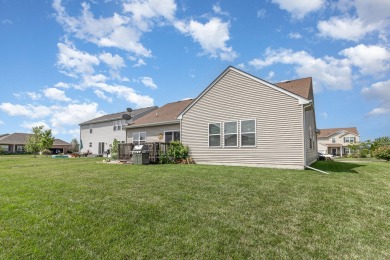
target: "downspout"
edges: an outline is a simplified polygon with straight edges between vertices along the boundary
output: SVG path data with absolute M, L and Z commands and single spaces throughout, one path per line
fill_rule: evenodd
M 306 150 L 306 139 L 305 141 L 306 125 L 305 108 L 311 106 L 312 106 L 312 102 L 310 100 L 308 103 L 304 103 L 302 104 L 303 112 L 303 130 L 304 128 L 303 134 L 304 152 L 304 158 L 303 156 L 304 162 L 304 168 L 307 168 L 312 170 L 317 171 L 324 174 L 329 174 L 329 173 L 315 168 L 307 165 L 306 162 L 307 153 Z

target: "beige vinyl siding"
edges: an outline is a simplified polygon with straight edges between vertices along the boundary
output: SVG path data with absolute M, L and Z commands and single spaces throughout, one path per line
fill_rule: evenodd
M 196 163 L 241 165 L 292 168 L 302 168 L 304 164 L 303 127 L 303 110 L 297 99 L 273 89 L 234 71 L 229 71 L 212 87 L 183 115 L 181 134 L 182 142 L 190 147 L 190 153 Z M 220 148 L 208 147 L 208 124 L 212 123 L 256 119 L 256 147 Z M 240 145 L 240 133 L 238 137 Z
M 317 142 L 316 137 L 317 139 L 316 132 L 315 121 L 314 114 L 314 110 L 311 105 L 310 107 L 306 108 L 305 111 L 305 141 L 306 161 L 306 165 L 309 165 L 313 163 L 317 160 L 318 155 Z M 314 144 L 312 148 L 310 148 L 310 129 L 312 130 L 312 134 L 313 142 Z
M 127 131 L 127 138 L 126 142 L 129 143 L 133 143 L 133 133 L 141 132 L 145 132 L 146 134 L 146 142 L 164 142 L 165 138 L 164 133 L 166 131 L 179 131 L 180 129 L 180 124 L 178 123 L 176 124 L 172 124 L 157 126 L 140 127 L 134 128 L 128 128 Z M 161 134 L 162 134 L 162 138 L 160 141 L 159 136 Z

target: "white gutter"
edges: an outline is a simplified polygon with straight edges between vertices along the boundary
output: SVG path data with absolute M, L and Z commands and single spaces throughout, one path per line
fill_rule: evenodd
M 139 125 L 128 125 L 124 127 L 127 129 L 139 128 L 143 127 L 156 126 L 163 125 L 176 124 L 180 123 L 180 120 L 170 120 L 172 121 L 167 121 L 152 123 L 143 124 Z

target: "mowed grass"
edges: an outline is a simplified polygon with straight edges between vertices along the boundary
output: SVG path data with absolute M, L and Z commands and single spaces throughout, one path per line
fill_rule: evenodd
M 312 171 L 307 171 L 235 167 L 192 165 L 114 165 L 101 163 L 102 158 L 53 159 L 48 157 L 16 156 L 0 156 L 0 259 L 48 258 L 53 259 L 135 259 L 231 259 L 263 258 L 326 259 L 390 259 L 390 164 L 383 162 L 344 163 L 340 162 L 318 162 L 313 166 L 332 173 L 327 175 Z

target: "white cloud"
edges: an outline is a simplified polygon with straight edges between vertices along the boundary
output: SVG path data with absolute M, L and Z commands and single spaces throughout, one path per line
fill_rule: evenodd
M 119 98 L 125 99 L 131 103 L 135 104 L 137 108 L 152 106 L 153 106 L 153 102 L 154 102 L 152 98 L 148 96 L 144 96 L 139 94 L 134 91 L 134 89 L 125 86 L 117 85 L 113 86 L 113 85 L 104 84 L 100 84 L 99 89 L 108 93 L 114 94 Z
M 56 88 L 48 88 L 43 91 L 45 96 L 50 99 L 59 101 L 70 102 L 71 100 L 70 98 L 66 97 L 65 92 Z
M 161 23 L 161 17 L 169 21 L 173 21 L 175 17 L 176 8 L 177 8 L 176 4 L 174 0 L 134 0 L 129 3 L 123 3 L 124 12 L 132 13 L 132 18 L 137 27 L 142 31 L 149 31 L 151 26 L 153 25 L 154 19 Z
M 295 70 L 299 77 L 306 77 L 310 76 L 313 77 L 315 90 L 318 90 L 324 87 L 330 89 L 349 89 L 352 87 L 351 76 L 352 72 L 347 59 L 336 59 L 332 57 L 326 56 L 323 58 L 316 58 L 303 51 L 295 52 L 289 49 L 285 49 L 273 50 L 268 48 L 265 53 L 265 59 L 254 59 L 248 63 L 258 69 L 279 63 L 292 65 L 296 65 Z
M 18 99 L 22 99 L 26 96 L 31 99 L 34 100 L 38 100 L 42 98 L 42 95 L 40 93 L 34 92 L 21 92 L 17 93 L 13 93 L 14 97 L 16 97 Z
M 63 82 L 59 82 L 54 85 L 56 88 L 69 88 L 72 86 L 68 83 Z
M 390 18 L 389 14 L 390 6 L 390 1 L 386 0 L 369 0 L 371 1 L 363 0 L 355 0 L 354 3 L 355 8 L 358 15 L 361 19 L 367 23 L 384 23 L 382 22 L 388 23 Z
M 112 98 L 105 95 L 103 91 L 99 90 L 95 90 L 94 93 L 100 98 L 107 101 L 107 102 L 112 103 L 113 101 L 113 99 Z
M 292 32 L 290 33 L 289 33 L 288 37 L 292 39 L 301 39 L 302 37 L 302 35 L 300 33 L 296 32 Z
M 328 118 L 328 114 L 326 112 L 322 112 L 321 114 L 320 112 L 320 116 L 324 119 L 327 119 Z
M 374 108 L 374 109 L 367 114 L 372 116 L 385 114 L 390 116 L 390 80 L 379 82 L 373 84 L 369 87 L 366 87 L 362 89 L 362 95 L 369 100 L 377 101 L 379 103 L 379 107 Z
M 212 8 L 215 14 L 229 16 L 229 13 L 221 10 L 223 9 L 221 8 L 219 3 L 216 4 L 214 4 Z
M 390 1 L 386 0 L 374 0 L 370 1 L 364 0 L 351 0 L 353 1 L 340 0 L 335 5 L 341 12 L 341 16 L 333 17 L 326 21 L 320 21 L 317 26 L 321 36 L 328 37 L 336 39 L 356 41 L 363 39 L 367 34 L 375 32 L 378 33 L 379 38 L 386 41 L 386 36 L 389 33 L 388 28 L 390 24 L 390 18 L 389 13 L 390 5 Z
M 51 107 L 44 106 L 38 105 L 33 105 L 29 104 L 25 105 L 21 105 L 8 103 L 1 103 L 0 105 L 0 109 L 6 113 L 11 116 L 24 116 L 32 118 L 42 118 L 48 116 L 53 113 Z
M 346 40 L 357 41 L 361 39 L 368 33 L 372 32 L 376 30 L 376 26 L 372 25 L 367 25 L 363 23 L 361 19 L 357 18 L 347 18 L 333 17 L 327 21 L 320 21 L 317 26 L 320 34 L 320 36 L 333 38 L 338 39 Z
M 57 64 L 59 68 L 64 70 L 72 75 L 77 77 L 77 74 L 94 74 L 94 66 L 100 63 L 98 58 L 86 52 L 79 51 L 72 43 L 67 41 L 66 43 L 58 43 L 59 52 L 57 56 Z
M 4 122 L 0 120 L 0 125 L 4 125 L 5 123 Z
M 272 79 L 273 78 L 275 74 L 274 71 L 270 71 L 268 74 L 267 79 Z
M 34 126 L 40 125 L 44 125 L 45 128 L 52 129 L 53 134 L 58 133 L 66 133 L 66 127 L 77 125 L 88 120 L 104 115 L 105 113 L 101 111 L 98 111 L 98 103 L 91 103 L 75 104 L 47 106 L 26 104 L 28 105 L 22 105 L 7 103 L 0 104 L 0 109 L 11 116 L 23 116 L 29 119 L 45 119 L 38 121 L 25 121 L 22 126 L 30 129 Z M 48 121 L 50 121 L 50 128 L 49 126 Z
M 376 74 L 390 70 L 390 51 L 384 47 L 372 45 L 368 46 L 361 44 L 360 45 L 342 50 L 339 54 L 346 56 L 350 61 L 352 65 L 359 67 L 362 74 Z
M 237 65 L 237 69 L 238 68 L 242 70 L 247 70 L 247 69 L 244 63 L 240 63 Z
M 189 22 L 185 22 L 179 21 L 175 23 L 175 27 L 181 32 L 188 35 L 192 36 L 193 39 L 200 44 L 204 52 L 212 57 L 218 57 L 222 60 L 230 61 L 234 60 L 237 56 L 237 54 L 232 48 L 227 46 L 226 42 L 230 40 L 229 31 L 229 23 L 221 21 L 219 18 L 211 18 L 207 23 L 203 24 L 195 20 L 190 20 Z
M 135 67 L 139 67 L 147 65 L 146 64 L 146 62 L 141 58 L 139 58 L 137 63 L 132 66 Z
M 39 100 L 42 96 L 41 94 L 34 92 L 26 92 L 27 95 L 33 100 Z
M 99 59 L 105 63 L 111 68 L 115 70 L 119 69 L 125 66 L 124 59 L 120 56 L 116 54 L 116 55 L 113 56 L 111 53 L 108 53 L 106 52 L 99 55 Z
M 11 25 L 12 23 L 13 22 L 9 19 L 4 19 L 4 21 L 3 19 L 1 23 L 5 25 Z
M 79 124 L 88 120 L 104 115 L 103 111 L 97 111 L 98 104 L 93 102 L 93 103 L 74 104 L 70 104 L 66 106 L 56 107 L 55 111 L 52 115 L 50 120 L 52 127 L 56 129 L 60 129 L 65 126 L 74 125 Z
M 316 11 L 322 7 L 326 1 L 322 0 L 302 0 L 298 1 L 284 0 L 272 0 L 272 3 L 277 4 L 278 4 L 280 8 L 289 12 L 294 18 L 301 19 L 306 15 L 311 12 Z
M 157 89 L 157 85 L 154 82 L 152 78 L 148 77 L 140 77 L 139 79 L 145 86 L 150 88 L 153 89 Z
M 64 28 L 68 33 L 72 33 L 76 37 L 91 42 L 101 47 L 113 47 L 132 52 L 138 55 L 149 57 L 151 56 L 151 51 L 147 49 L 140 43 L 141 31 L 135 28 L 131 27 L 131 18 L 114 13 L 112 17 L 95 19 L 94 16 L 90 10 L 90 6 L 86 3 L 82 3 L 82 15 L 76 18 L 69 16 L 66 12 L 65 8 L 61 5 L 61 0 L 54 0 L 53 7 L 56 12 L 56 19 Z
M 30 129 L 30 130 L 34 127 L 44 126 L 45 129 L 50 129 L 50 127 L 45 121 L 41 121 L 31 122 L 24 121 L 20 126 L 26 129 Z
M 143 107 L 152 106 L 154 101 L 151 97 L 145 95 L 141 95 L 137 93 L 134 89 L 126 86 L 118 85 L 111 85 L 104 82 L 105 77 L 102 75 L 98 75 L 96 76 L 88 76 L 84 77 L 83 82 L 79 87 L 82 89 L 91 88 L 96 90 L 100 90 L 101 92 L 116 95 L 117 98 L 124 99 L 136 105 L 136 107 Z
M 256 14 L 257 18 L 264 18 L 266 15 L 266 9 L 261 9 L 259 10 L 258 10 Z

